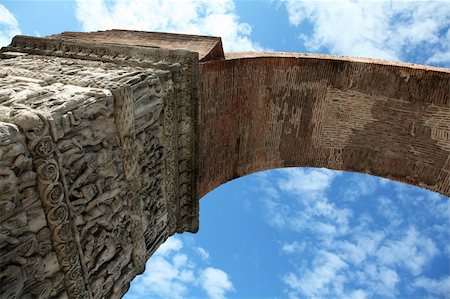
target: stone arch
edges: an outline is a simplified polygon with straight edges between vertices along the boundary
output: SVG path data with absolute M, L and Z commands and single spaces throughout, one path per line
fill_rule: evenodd
M 219 185 L 231 179 L 262 170 L 281 167 L 317 167 L 366 173 L 419 186 L 450 196 L 450 73 L 448 69 L 427 67 L 369 59 L 299 54 L 245 53 L 234 53 L 225 59 L 200 63 L 199 164 L 198 195 L 202 196 Z
M 9 46 L 0 49 L 0 140 L 0 212 L 0 234 L 1 282 L 0 295 L 84 298 L 120 298 L 128 289 L 130 281 L 144 270 L 145 262 L 168 237 L 176 233 L 197 232 L 199 197 L 227 181 L 259 170 L 291 166 L 321 167 L 366 173 L 401 181 L 450 196 L 450 70 L 367 59 L 316 55 L 272 53 L 244 53 L 224 54 L 220 38 L 137 31 L 113 30 L 93 33 L 68 32 L 43 38 L 16 36 Z M 44 263 L 52 266 L 52 271 L 43 273 Z

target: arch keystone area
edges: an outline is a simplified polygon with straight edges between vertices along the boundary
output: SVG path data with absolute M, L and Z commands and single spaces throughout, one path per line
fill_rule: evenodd
M 119 298 L 126 292 L 132 279 L 144 271 L 145 262 L 168 237 L 176 233 L 197 232 L 199 198 L 228 180 L 261 170 L 289 166 L 318 167 L 367 173 L 412 184 L 449 196 L 450 192 L 450 69 L 358 58 L 286 53 L 224 53 L 220 38 L 214 37 L 117 30 L 90 33 L 68 32 L 43 38 L 16 36 L 10 45 L 0 50 L 0 280 L 0 297 Z

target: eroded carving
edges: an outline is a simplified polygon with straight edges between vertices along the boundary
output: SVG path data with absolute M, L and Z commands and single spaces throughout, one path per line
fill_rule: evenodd
M 55 43 L 53 39 L 19 39 L 9 50 L 29 53 L 0 61 L 2 68 L 0 76 L 0 121 L 22 133 L 17 135 L 21 142 L 2 143 L 0 161 L 8 166 L 0 168 L 2 194 L 0 208 L 5 211 L 19 209 L 31 214 L 33 210 L 18 205 L 18 197 L 32 195 L 28 189 L 34 190 L 33 200 L 42 207 L 41 218 L 17 213 L 18 218 L 10 217 L 1 225 L 14 227 L 14 234 L 7 232 L 0 234 L 2 254 L 4 249 L 21 244 L 11 256 L 2 278 L 12 288 L 4 291 L 10 296 L 28 294 L 35 297 L 68 296 L 72 298 L 119 298 L 126 292 L 133 277 L 143 271 L 147 259 L 169 235 L 182 230 L 196 230 L 196 223 L 190 219 L 197 216 L 197 209 L 186 211 L 184 200 L 193 201 L 192 175 L 189 149 L 194 148 L 192 138 L 184 135 L 192 134 L 194 117 L 189 109 L 192 95 L 190 83 L 192 58 L 150 50 L 155 56 L 120 47 L 112 46 L 112 51 L 124 51 L 126 59 L 122 59 L 103 46 L 85 44 L 81 47 L 76 43 Z M 31 233 L 27 224 L 38 220 L 40 229 Z M 179 59 L 173 63 L 154 61 L 158 58 Z M 29 171 L 15 171 L 14 167 L 31 169 Z M 22 279 L 11 280 L 18 275 L 23 272 Z M 14 160 L 6 153 L 15 152 Z
M 50 232 L 46 225 L 45 215 L 36 188 L 36 174 L 33 170 L 31 155 L 27 148 L 25 137 L 19 130 L 23 128 L 13 124 L 0 122 L 0 186 L 1 190 L 0 195 L 0 298 L 46 298 L 65 295 L 64 286 L 59 283 L 52 284 L 52 279 L 62 276 L 51 242 Z M 23 123 L 26 117 L 20 117 L 19 123 Z M 27 127 L 30 134 L 32 127 Z

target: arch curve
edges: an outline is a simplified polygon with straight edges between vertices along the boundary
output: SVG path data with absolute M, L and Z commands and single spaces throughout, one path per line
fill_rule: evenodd
M 450 192 L 450 70 L 446 69 L 368 59 L 317 55 L 292 54 L 236 53 L 228 55 L 226 59 L 200 63 L 199 154 L 199 172 L 197 187 L 199 197 L 231 179 L 262 170 L 284 167 L 322 167 L 330 169 L 366 173 L 419 186 L 449 196 Z

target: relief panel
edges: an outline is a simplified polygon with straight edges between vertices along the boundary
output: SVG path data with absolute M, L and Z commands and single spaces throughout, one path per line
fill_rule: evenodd
M 133 277 L 143 272 L 146 260 L 172 234 L 183 229 L 196 230 L 191 218 L 198 216 L 198 208 L 186 212 L 186 198 L 192 206 L 192 180 L 186 173 L 182 179 L 179 172 L 188 170 L 189 149 L 193 147 L 192 138 L 181 136 L 192 133 L 192 114 L 180 103 L 191 95 L 184 82 L 173 80 L 174 76 L 180 80 L 183 69 L 179 64 L 170 65 L 161 63 L 153 69 L 154 63 L 146 63 L 146 68 L 115 63 L 36 55 L 17 55 L 12 59 L 0 60 L 2 67 L 0 74 L 0 121 L 4 121 L 0 163 L 2 195 L 0 209 L 15 215 L 9 221 L 33 222 L 32 228 L 1 232 L 1 254 L 12 251 L 16 244 L 35 244 L 31 248 L 47 245 L 49 253 L 42 251 L 45 268 L 35 266 L 36 275 L 14 280 L 20 271 L 26 272 L 26 263 L 17 265 L 17 261 L 5 258 L 5 272 L 2 265 L 2 279 L 9 288 L 0 288 L 8 295 L 21 297 L 26 292 L 39 297 L 102 298 L 119 298 L 126 292 Z M 20 249 L 21 255 L 14 253 L 10 256 L 28 258 L 37 255 L 31 250 Z M 182 206 L 187 216 L 179 215 Z M 38 259 L 34 259 L 34 265 L 39 265 Z

